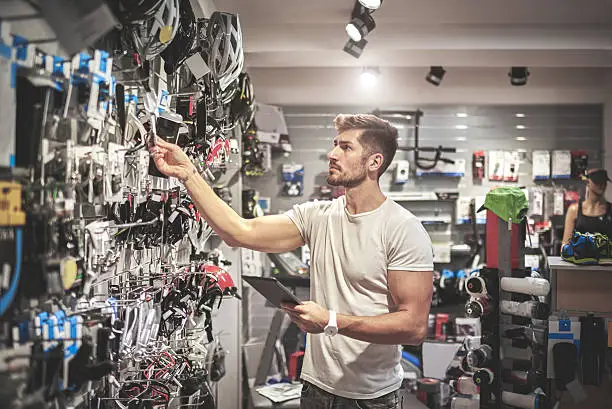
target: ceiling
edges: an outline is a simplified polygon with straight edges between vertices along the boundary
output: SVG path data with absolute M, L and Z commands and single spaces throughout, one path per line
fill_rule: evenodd
M 550 67 L 612 67 L 612 0 L 590 0 L 586 3 L 570 0 L 387 0 L 373 15 L 377 25 L 375 30 L 365 38 L 370 41 L 360 59 L 356 59 L 341 51 L 347 37 L 344 28 L 350 17 L 354 2 L 350 0 L 213 0 L 217 9 L 240 14 L 248 67 L 343 67 L 370 65 L 404 67 L 423 67 L 434 65 L 469 67 L 507 67 L 511 65 Z M 576 7 L 582 3 L 589 7 Z
M 258 100 L 279 105 L 374 104 L 378 106 L 402 106 L 418 104 L 487 103 L 600 103 L 609 99 L 607 89 L 612 88 L 612 0 L 590 0 L 586 3 L 569 0 L 386 0 L 374 14 L 377 28 L 366 37 L 368 44 L 360 58 L 356 59 L 342 51 L 347 38 L 345 28 L 354 5 L 354 0 L 197 0 L 219 10 L 238 13 L 241 21 L 247 71 L 252 75 Z M 358 81 L 359 72 L 366 66 L 380 66 L 381 78 L 376 89 L 362 90 Z M 528 66 L 531 73 L 527 87 L 511 87 L 508 82 L 507 69 L 512 66 Z M 423 79 L 431 65 L 445 66 L 447 73 L 440 87 L 432 87 Z

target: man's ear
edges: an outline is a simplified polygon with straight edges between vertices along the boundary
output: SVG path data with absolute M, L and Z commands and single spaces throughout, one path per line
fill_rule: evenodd
M 370 161 L 370 166 L 369 166 L 371 171 L 375 171 L 379 169 L 382 166 L 383 162 L 383 155 L 380 153 L 376 153 L 371 156 Z

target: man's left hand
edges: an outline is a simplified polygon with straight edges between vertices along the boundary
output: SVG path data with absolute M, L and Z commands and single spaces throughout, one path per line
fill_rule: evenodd
M 283 303 L 282 310 L 288 313 L 292 321 L 296 323 L 302 331 L 315 334 L 322 333 L 329 320 L 329 311 L 321 306 L 311 301 L 306 301 L 298 305 L 287 304 Z

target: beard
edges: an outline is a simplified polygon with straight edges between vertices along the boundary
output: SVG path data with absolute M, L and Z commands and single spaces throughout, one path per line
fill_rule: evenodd
M 354 170 L 353 174 L 347 175 L 343 175 L 340 170 L 336 170 L 337 173 L 330 173 L 327 177 L 327 183 L 331 186 L 341 186 L 347 188 L 352 188 L 357 186 L 363 182 L 367 178 L 367 173 L 364 165 Z

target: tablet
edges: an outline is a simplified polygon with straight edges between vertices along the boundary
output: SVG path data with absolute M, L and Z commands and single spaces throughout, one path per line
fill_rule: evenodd
M 302 301 L 297 298 L 293 292 L 283 285 L 274 277 L 267 277 L 249 276 L 243 275 L 242 278 L 267 299 L 271 303 L 278 308 L 281 308 L 281 303 L 284 302 L 295 304 L 302 304 Z

